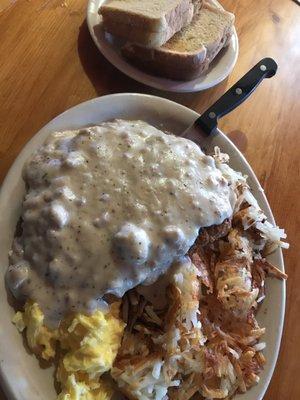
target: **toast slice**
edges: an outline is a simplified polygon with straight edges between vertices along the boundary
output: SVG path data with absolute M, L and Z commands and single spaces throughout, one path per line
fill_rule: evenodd
M 194 2 L 197 1 L 196 9 L 200 0 L 107 0 L 100 8 L 99 12 L 102 16 L 104 29 L 111 34 L 124 38 L 130 42 L 144 46 L 153 47 L 160 47 L 170 39 L 173 35 L 191 22 L 195 11 Z
M 176 34 L 165 44 L 161 47 L 152 49 L 147 48 L 128 43 L 122 48 L 122 54 L 135 65 L 158 76 L 176 80 L 191 80 L 198 77 L 206 71 L 212 61 L 223 47 L 228 44 L 232 34 L 234 19 L 234 15 L 214 5 L 213 1 L 209 0 L 203 0 L 203 5 L 199 12 L 194 17 L 190 25 L 184 28 Z

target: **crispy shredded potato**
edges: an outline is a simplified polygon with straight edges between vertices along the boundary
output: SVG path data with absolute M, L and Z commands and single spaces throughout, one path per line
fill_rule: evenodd
M 164 310 L 158 310 L 134 289 L 124 296 L 122 305 L 123 315 L 128 323 L 124 338 L 111 374 L 120 389 L 130 400 L 160 400 L 219 399 L 230 399 L 236 392 L 243 393 L 257 383 L 265 362 L 262 351 L 266 344 L 261 340 L 266 330 L 259 326 L 255 316 L 258 305 L 265 298 L 265 279 L 268 275 L 281 279 L 287 279 L 286 275 L 266 260 L 265 255 L 279 247 L 289 247 L 280 239 L 285 237 L 284 231 L 270 225 L 248 188 L 246 181 L 242 176 L 234 175 L 238 199 L 233 217 L 219 226 L 202 229 L 195 244 L 190 250 L 186 261 L 177 268 L 167 289 L 168 305 Z M 232 179 L 232 170 L 224 164 L 224 156 L 217 149 L 215 158 L 227 179 Z

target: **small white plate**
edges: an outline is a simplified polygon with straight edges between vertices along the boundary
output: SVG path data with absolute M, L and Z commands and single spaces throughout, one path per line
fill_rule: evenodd
M 135 67 L 129 63 L 121 56 L 120 51 L 121 47 L 125 42 L 117 39 L 111 35 L 103 31 L 101 21 L 101 17 L 98 13 L 99 8 L 105 0 L 89 0 L 87 10 L 87 21 L 90 33 L 96 45 L 100 51 L 108 61 L 125 74 L 134 79 L 146 85 L 162 90 L 176 92 L 195 92 L 204 90 L 212 87 L 218 84 L 226 78 L 231 72 L 235 65 L 237 60 L 239 47 L 237 34 L 235 28 L 232 37 L 228 46 L 221 51 L 212 63 L 207 71 L 203 76 L 191 81 L 178 81 L 161 78 L 147 73 Z M 221 6 L 216 0 L 213 1 Z
M 26 351 L 22 337 L 10 321 L 14 312 L 7 300 L 7 294 L 4 283 L 4 277 L 8 262 L 8 252 L 11 246 L 16 224 L 19 218 L 24 194 L 24 184 L 22 178 L 22 169 L 25 162 L 28 158 L 44 141 L 50 132 L 68 129 L 74 129 L 99 123 L 116 118 L 131 119 L 142 119 L 150 123 L 175 134 L 181 134 L 199 115 L 195 112 L 174 102 L 159 97 L 137 94 L 117 94 L 94 99 L 78 105 L 57 117 L 40 130 L 27 144 L 18 156 L 6 177 L 0 192 L 0 313 L 1 317 L 0 332 L 0 382 L 8 396 L 12 400 L 54 400 L 55 396 L 53 381 L 53 369 L 45 369 L 41 368 L 35 356 Z M 235 398 L 242 400 L 261 400 L 267 388 L 274 369 L 279 349 L 283 325 L 285 305 L 285 282 L 274 279 L 267 279 L 267 296 L 258 314 L 258 322 L 267 329 L 265 339 L 267 346 L 264 352 L 267 362 L 259 384 L 246 393 Z M 270 221 L 274 223 L 272 213 L 262 189 L 253 171 L 239 150 L 220 131 L 215 142 L 222 150 L 230 155 L 230 166 L 250 177 L 248 181 L 254 195 Z M 282 252 L 278 250 L 270 256 L 270 261 L 284 271 Z

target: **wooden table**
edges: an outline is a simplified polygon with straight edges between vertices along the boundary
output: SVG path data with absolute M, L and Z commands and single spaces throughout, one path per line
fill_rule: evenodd
M 0 30 L 0 183 L 10 166 L 26 142 L 44 125 L 54 117 L 70 107 L 91 98 L 117 92 L 140 92 L 154 94 L 172 99 L 200 112 L 215 100 L 259 59 L 268 56 L 274 57 L 280 66 L 275 78 L 265 81 L 245 104 L 222 120 L 221 127 L 241 150 L 251 164 L 267 194 L 278 224 L 286 229 L 291 247 L 285 254 L 286 269 L 289 275 L 285 328 L 279 359 L 271 384 L 265 397 L 266 400 L 300 400 L 300 312 L 300 270 L 297 266 L 299 252 L 300 204 L 300 107 L 300 7 L 291 0 L 223 0 L 224 7 L 236 14 L 236 25 L 240 42 L 240 55 L 236 66 L 230 77 L 220 85 L 203 93 L 189 94 L 170 94 L 151 89 L 128 78 L 108 63 L 98 52 L 89 35 L 85 20 L 86 0 L 0 0 Z M 14 3 L 11 7 L 5 8 L 9 3 Z

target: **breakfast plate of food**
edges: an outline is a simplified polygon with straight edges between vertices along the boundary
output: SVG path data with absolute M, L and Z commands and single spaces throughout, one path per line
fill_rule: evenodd
M 89 0 L 87 11 L 87 21 L 90 33 L 96 45 L 105 58 L 123 73 L 140 82 L 158 89 L 177 92 L 196 92 L 215 86 L 226 78 L 233 69 L 238 57 L 238 39 L 234 24 L 234 15 L 226 10 L 215 0 L 176 0 L 156 2 L 149 0 L 132 0 L 128 1 L 112 0 Z
M 288 247 L 284 230 L 277 227 L 265 195 L 253 171 L 241 153 L 221 131 L 215 131 L 213 149 L 206 153 L 195 143 L 181 134 L 200 117 L 196 112 L 166 99 L 147 95 L 126 93 L 106 96 L 85 102 L 56 117 L 32 138 L 14 162 L 2 186 L 0 196 L 1 274 L 0 307 L 2 319 L 0 335 L 1 382 L 9 399 L 82 400 L 132 399 L 136 400 L 225 399 L 235 395 L 244 400 L 262 399 L 274 369 L 279 349 L 284 317 L 286 279 L 281 249 Z M 268 75 L 266 58 L 237 83 L 248 82 L 248 96 L 263 78 L 275 75 L 276 69 Z M 234 107 L 228 91 L 221 99 L 228 98 L 227 112 Z M 253 86 L 249 81 L 254 72 L 256 76 Z

